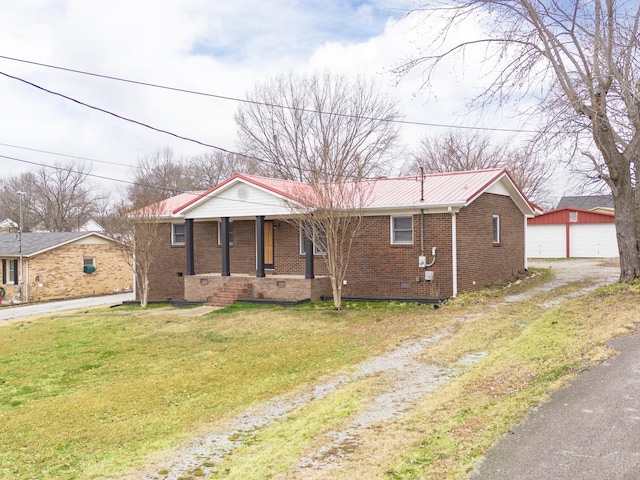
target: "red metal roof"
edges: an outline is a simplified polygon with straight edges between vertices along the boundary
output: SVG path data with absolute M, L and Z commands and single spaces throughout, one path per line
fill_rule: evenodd
M 135 217 L 137 214 L 144 215 L 145 211 L 154 216 L 171 216 L 175 211 L 179 210 L 184 206 L 200 196 L 204 192 L 200 191 L 187 191 L 162 201 L 134 211 L 129 214 Z
M 527 200 L 505 169 L 488 169 L 484 170 L 445 173 L 403 177 L 370 179 L 364 180 L 363 184 L 367 193 L 365 208 L 387 208 L 417 206 L 462 206 L 467 205 L 488 188 L 505 177 L 524 201 L 533 209 L 534 205 Z M 310 185 L 298 182 L 252 175 L 236 174 L 208 190 L 186 192 L 168 199 L 162 205 L 160 216 L 168 216 L 176 214 L 188 207 L 211 196 L 236 182 L 244 182 L 295 201 L 310 204 L 313 197 L 313 190 Z
M 593 211 L 570 207 L 564 207 L 545 212 L 528 219 L 528 225 L 557 224 L 582 223 L 615 223 L 615 213 Z M 577 212 L 575 220 L 570 220 L 570 212 Z
M 528 204 L 526 199 L 505 169 L 489 169 L 485 170 L 456 172 L 425 175 L 424 179 L 418 176 L 370 179 L 363 181 L 367 193 L 366 208 L 387 208 L 413 206 L 426 206 L 467 205 L 494 183 L 506 176 L 517 191 Z M 175 206 L 172 213 L 177 213 L 189 206 L 223 189 L 233 182 L 242 181 L 295 201 L 309 204 L 313 194 L 313 188 L 305 183 L 252 175 L 236 174 L 210 189 L 205 191 L 181 204 L 179 199 L 171 203 Z
M 492 184 L 504 175 L 508 175 L 505 169 L 489 169 L 485 170 L 456 172 L 424 175 L 424 185 L 420 176 L 393 178 L 385 178 L 373 180 L 374 184 L 368 207 L 386 207 L 420 205 L 467 205 Z

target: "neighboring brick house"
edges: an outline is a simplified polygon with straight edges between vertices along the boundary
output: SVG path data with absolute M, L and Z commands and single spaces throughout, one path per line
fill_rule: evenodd
M 343 292 L 344 298 L 397 299 L 422 300 L 456 296 L 460 292 L 475 290 L 524 271 L 526 267 L 525 243 L 526 219 L 533 216 L 532 207 L 504 168 L 413 177 L 383 178 L 366 181 L 371 192 L 362 210 L 363 224 L 354 242 Z M 160 217 L 167 222 L 150 277 L 150 299 L 205 301 L 234 284 L 242 284 L 240 295 L 258 298 L 317 300 L 321 295 L 332 295 L 322 254 L 315 245 L 313 254 L 305 251 L 303 238 L 292 219 L 291 202 L 300 201 L 298 193 L 304 184 L 262 177 L 238 174 L 205 192 L 189 192 L 168 200 Z
M 27 232 L 20 235 L 16 233 L 8 233 L 0 234 L 0 255 L 2 270 L 2 286 L 6 292 L 5 301 L 35 302 L 110 294 L 132 289 L 133 283 L 132 269 L 126 261 L 115 241 L 104 235 L 96 232 L 65 232 L 33 233 Z M 19 276 L 22 270 L 22 282 Z

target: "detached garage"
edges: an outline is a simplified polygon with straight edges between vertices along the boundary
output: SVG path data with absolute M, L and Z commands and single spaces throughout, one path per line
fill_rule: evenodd
M 527 226 L 527 257 L 532 258 L 606 258 L 619 256 L 614 219 L 614 214 L 566 207 L 550 211 L 528 219 Z

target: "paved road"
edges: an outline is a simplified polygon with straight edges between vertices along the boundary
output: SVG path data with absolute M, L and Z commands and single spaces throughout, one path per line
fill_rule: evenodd
M 550 401 L 540 406 L 520 425 L 504 436 L 489 452 L 486 458 L 468 478 L 476 480 L 640 480 L 640 333 L 609 342 L 621 353 L 580 375 L 570 386 L 552 394 Z
M 11 320 L 36 315 L 44 315 L 55 312 L 78 309 L 97 306 L 112 305 L 117 305 L 129 300 L 134 300 L 133 293 L 127 293 L 123 294 L 118 294 L 69 300 L 14 306 L 4 306 L 0 307 L 0 321 Z

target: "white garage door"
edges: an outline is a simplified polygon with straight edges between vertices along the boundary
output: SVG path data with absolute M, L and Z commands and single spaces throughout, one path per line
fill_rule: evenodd
M 570 256 L 580 258 L 598 258 L 619 257 L 615 228 L 615 224 L 574 224 L 570 226 Z
M 566 229 L 565 225 L 527 225 L 527 257 L 532 258 L 566 258 Z

